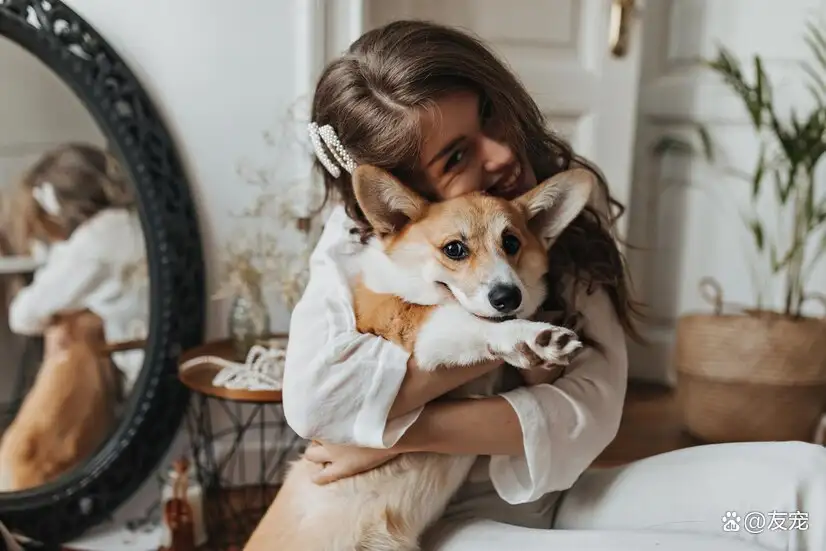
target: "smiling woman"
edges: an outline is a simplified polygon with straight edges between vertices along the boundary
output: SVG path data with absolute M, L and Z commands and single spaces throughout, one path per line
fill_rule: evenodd
M 421 146 L 420 161 L 425 173 L 424 182 L 418 181 L 424 194 L 446 199 L 460 196 L 473 191 L 485 191 L 511 200 L 535 185 L 536 177 L 523 155 L 518 155 L 505 143 L 502 129 L 492 117 L 491 103 L 484 101 L 484 108 L 478 94 L 467 91 L 459 91 L 441 98 L 432 108 L 422 110 L 420 122 L 424 139 Z

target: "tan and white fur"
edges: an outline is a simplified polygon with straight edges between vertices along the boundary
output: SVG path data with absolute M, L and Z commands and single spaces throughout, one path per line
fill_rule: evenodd
M 386 172 L 371 166 L 360 166 L 353 174 L 354 191 L 362 209 L 377 235 L 364 253 L 361 276 L 353 291 L 358 331 L 377 334 L 411 351 L 419 369 L 457 368 L 488 360 L 501 360 L 519 368 L 565 364 L 581 345 L 573 331 L 529 319 L 545 300 L 548 250 L 563 229 L 583 210 L 595 184 L 591 172 L 579 169 L 557 175 L 511 202 L 480 193 L 431 204 Z M 410 551 L 418 549 L 420 536 L 441 514 L 465 478 L 477 457 L 422 453 L 403 454 L 377 469 L 326 485 L 316 485 L 310 480 L 316 466 L 301 458 L 292 467 L 278 496 L 246 548 L 250 551 Z M 498 389 L 500 370 L 451 392 L 452 397 L 489 395 Z
M 106 344 L 102 320 L 88 310 L 57 315 L 44 334 L 44 358 L 33 385 L 23 402 L 14 420 L 0 439 L 0 492 L 19 491 L 40 486 L 52 481 L 91 457 L 109 436 L 114 425 L 118 382 L 114 366 L 101 352 Z

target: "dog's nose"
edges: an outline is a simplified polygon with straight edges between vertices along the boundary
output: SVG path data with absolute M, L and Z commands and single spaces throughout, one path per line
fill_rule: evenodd
M 517 286 L 500 284 L 493 287 L 488 294 L 488 298 L 491 305 L 498 311 L 502 313 L 509 313 L 514 311 L 520 306 L 522 298 L 521 292 Z

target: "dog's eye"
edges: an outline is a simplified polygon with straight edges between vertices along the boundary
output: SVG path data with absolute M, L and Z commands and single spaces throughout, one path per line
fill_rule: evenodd
M 448 257 L 454 260 L 462 260 L 468 256 L 468 249 L 462 242 L 458 241 L 454 241 L 449 243 L 442 248 L 443 253 Z
M 504 234 L 502 241 L 502 246 L 505 253 L 509 255 L 514 255 L 519 251 L 521 244 L 518 238 L 511 234 Z

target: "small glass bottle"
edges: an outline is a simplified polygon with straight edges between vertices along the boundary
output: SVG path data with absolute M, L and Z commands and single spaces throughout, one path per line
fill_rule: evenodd
M 262 292 L 260 277 L 254 270 L 246 270 L 243 284 L 239 285 L 239 290 L 236 294 L 230 307 L 228 329 L 233 345 L 233 349 L 236 361 L 244 362 L 251 347 L 270 333 L 270 320 L 268 308 Z
M 207 535 L 205 527 L 203 490 L 196 477 L 191 474 L 189 462 L 183 458 L 174 462 L 173 467 L 169 472 L 161 494 L 161 511 L 165 510 L 168 502 L 174 499 L 184 499 L 191 510 L 195 546 L 202 546 L 207 540 Z M 173 542 L 172 528 L 164 521 L 162 525 L 161 544 L 163 548 L 170 548 Z

